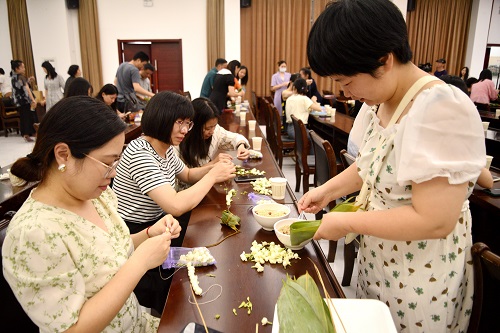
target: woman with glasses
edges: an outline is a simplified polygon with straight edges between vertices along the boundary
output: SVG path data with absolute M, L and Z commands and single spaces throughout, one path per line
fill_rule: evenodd
M 161 264 L 168 256 L 171 239 L 179 236 L 180 230 L 178 222 L 170 216 L 160 219 L 146 231 L 131 234 L 117 211 L 117 198 L 108 186 L 115 172 L 125 138 L 124 133 L 126 125 L 102 103 L 91 97 L 78 96 L 64 99 L 57 103 L 43 119 L 38 130 L 38 138 L 32 152 L 26 157 L 18 159 L 11 168 L 12 174 L 27 181 L 41 181 L 10 222 L 2 249 L 3 272 L 6 279 L 24 310 L 35 324 L 44 332 L 52 331 L 115 332 L 118 326 L 122 332 L 156 332 L 160 320 L 143 311 L 132 290 L 146 271 Z
M 197 98 L 191 102 L 195 111 L 193 128 L 179 146 L 180 155 L 185 164 L 191 167 L 199 167 L 205 165 L 212 165 L 223 159 L 232 160 L 231 156 L 225 153 L 216 154 L 219 149 L 228 150 L 237 150 L 237 158 L 241 160 L 247 159 L 249 155 L 249 142 L 243 135 L 231 132 L 218 125 L 217 109 L 213 102 L 206 98 Z
M 234 178 L 235 167 L 231 161 L 223 160 L 215 164 L 196 168 L 187 168 L 174 151 L 173 146 L 179 145 L 193 126 L 194 111 L 191 102 L 183 96 L 170 92 L 162 92 L 152 97 L 146 107 L 141 120 L 143 136 L 129 143 L 118 166 L 113 188 L 118 197 L 118 211 L 133 233 L 149 227 L 159 218 L 168 213 L 178 217 L 183 230 L 175 245 L 180 247 L 190 215 L 182 215 L 189 212 L 198 205 L 214 184 Z M 158 268 L 143 279 L 144 284 L 139 284 L 136 293 L 142 305 L 154 308 L 161 314 L 168 291 L 169 281 L 160 280 Z M 175 187 L 176 179 L 193 185 L 188 189 L 176 193 Z

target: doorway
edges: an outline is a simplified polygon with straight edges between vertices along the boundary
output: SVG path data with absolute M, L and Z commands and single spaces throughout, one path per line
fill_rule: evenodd
M 130 61 L 137 52 L 142 51 L 146 53 L 150 58 L 150 62 L 156 69 L 151 78 L 151 87 L 153 92 L 157 93 L 161 91 L 171 91 L 175 92 L 184 91 L 183 82 L 182 51 L 182 39 L 176 39 L 174 40 L 118 40 L 118 45 L 119 63 Z

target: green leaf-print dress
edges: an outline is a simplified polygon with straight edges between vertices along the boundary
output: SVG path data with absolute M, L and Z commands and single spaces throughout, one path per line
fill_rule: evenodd
M 104 287 L 131 255 L 133 251 L 133 245 L 128 228 L 118 214 L 116 197 L 109 187 L 99 198 L 92 200 L 97 211 L 106 224 L 107 232 L 81 217 L 69 211 L 41 203 L 29 197 L 11 221 L 2 249 L 2 257 L 5 277 L 25 311 L 42 332 L 58 332 L 65 331 L 78 320 L 79 312 L 85 302 Z M 160 320 L 142 311 L 137 299 L 132 293 L 116 316 L 103 332 L 156 332 Z
M 399 123 L 389 128 L 380 127 L 375 107 L 368 111 L 363 122 L 367 125 L 357 161 L 360 176 L 368 182 L 369 188 L 373 187 L 370 193 L 368 210 L 384 210 L 411 204 L 412 194 L 411 181 L 418 183 L 437 177 L 446 177 L 451 184 L 472 183 L 468 190 L 468 197 L 485 161 L 484 137 L 480 118 L 469 98 L 452 86 L 438 85 L 419 93 L 408 113 Z M 471 218 L 467 198 L 463 204 L 462 211 L 454 229 L 446 238 L 415 241 L 391 241 L 371 236 L 363 236 L 358 256 L 359 262 L 357 297 L 379 299 L 388 305 L 397 328 L 400 332 L 466 332 L 472 307 L 473 285 L 473 274 L 470 250 L 472 242 L 471 235 Z M 378 144 L 380 135 L 385 142 L 374 158 L 374 149 Z

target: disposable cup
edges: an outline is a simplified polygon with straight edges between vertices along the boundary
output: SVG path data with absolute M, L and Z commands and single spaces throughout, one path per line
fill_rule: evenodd
M 492 162 L 493 156 L 487 155 L 486 155 L 486 164 L 485 168 L 488 169 L 490 168 Z
M 235 113 L 236 115 L 240 115 L 241 107 L 241 105 L 240 104 L 236 104 L 235 107 Z
M 287 179 L 279 177 L 274 177 L 269 179 L 271 183 L 272 198 L 277 200 L 281 200 L 285 198 Z
M 486 132 L 488 129 L 490 122 L 482 122 L 484 131 Z
M 262 137 L 253 137 L 252 140 L 252 144 L 253 150 L 255 150 L 260 151 L 261 149 L 262 141 Z
M 239 117 L 240 115 L 240 126 L 246 126 L 246 112 L 240 112 Z
M 251 131 L 255 131 L 256 125 L 256 120 L 248 120 L 248 124 L 250 132 Z
M 498 119 L 500 118 L 500 109 L 496 109 L 495 114 L 495 118 Z

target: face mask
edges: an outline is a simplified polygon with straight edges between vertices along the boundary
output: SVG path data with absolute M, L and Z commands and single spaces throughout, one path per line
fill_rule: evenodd
M 280 66 L 279 71 L 283 73 L 286 72 L 287 68 L 285 67 L 281 67 Z

